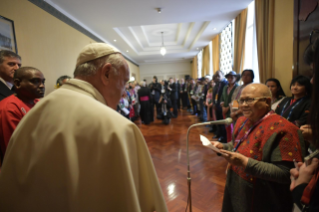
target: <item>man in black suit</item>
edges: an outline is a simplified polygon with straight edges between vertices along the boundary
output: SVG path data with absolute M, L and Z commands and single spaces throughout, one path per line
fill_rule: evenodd
M 172 118 L 176 118 L 178 116 L 177 103 L 178 97 L 178 93 L 177 93 L 178 91 L 176 83 L 175 83 L 173 78 L 170 78 L 170 83 L 168 87 L 168 89 L 170 92 L 170 97 L 172 104 L 173 109 L 173 113 L 174 117 Z
M 21 57 L 15 53 L 7 50 L 1 50 L 0 53 L 0 101 L 5 98 L 13 94 L 14 92 L 12 91 L 13 85 L 13 77 L 16 70 L 20 67 L 21 67 Z
M 222 112 L 222 108 L 220 105 L 220 100 L 224 86 L 228 84 L 228 81 L 226 80 L 222 71 L 218 70 L 215 74 L 216 84 L 213 90 L 213 107 L 215 108 L 216 116 L 217 120 L 222 120 L 223 118 Z M 215 138 L 219 138 L 217 139 L 221 142 L 226 142 L 226 132 L 225 125 L 217 125 L 217 131 L 215 136 L 213 137 Z
M 187 96 L 187 90 L 185 82 L 183 78 L 181 78 L 179 85 L 179 98 L 178 102 L 181 102 L 182 109 L 186 108 L 187 106 L 186 100 Z
M 151 92 L 151 98 L 150 102 L 151 106 L 150 111 L 151 109 L 151 122 L 155 121 L 154 120 L 154 104 L 156 107 L 156 112 L 157 118 L 161 118 L 161 104 L 160 106 L 159 101 L 161 94 L 161 85 L 162 84 L 158 83 L 158 80 L 156 76 L 154 76 L 153 79 L 152 83 L 149 84 L 149 88 Z

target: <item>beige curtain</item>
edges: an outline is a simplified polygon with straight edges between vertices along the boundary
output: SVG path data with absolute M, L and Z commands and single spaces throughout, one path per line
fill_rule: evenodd
M 238 73 L 241 73 L 243 69 L 245 57 L 245 41 L 246 29 L 247 17 L 247 13 L 248 9 L 246 8 L 236 17 L 235 22 L 235 29 L 234 48 L 234 65 L 233 69 Z
M 203 49 L 203 55 L 202 68 L 201 73 L 202 71 L 202 77 L 203 77 L 209 74 L 210 70 L 210 58 L 209 45 L 207 46 Z
M 198 69 L 197 60 L 197 55 L 193 58 L 192 69 L 192 78 L 196 79 L 198 75 L 198 71 L 197 73 Z
M 260 82 L 263 83 L 269 78 L 274 77 L 273 70 L 274 72 L 273 63 L 273 53 L 274 31 L 274 8 L 275 0 L 255 0 L 256 27 L 257 45 L 258 62 L 259 70 Z
M 214 73 L 219 70 L 220 56 L 220 44 L 219 39 L 220 41 L 220 35 L 217 35 L 212 41 L 213 48 L 212 53 L 213 51 L 213 73 Z

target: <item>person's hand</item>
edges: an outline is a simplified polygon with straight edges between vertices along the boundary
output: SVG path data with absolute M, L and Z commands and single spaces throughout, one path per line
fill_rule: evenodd
M 305 163 L 299 162 L 298 161 L 297 166 L 299 168 L 294 168 L 290 170 L 290 175 L 291 173 L 290 177 L 291 181 L 290 190 L 292 191 L 295 187 L 296 186 L 295 183 L 297 181 L 294 181 L 298 178 L 299 174 L 299 171 L 300 167 Z
M 298 163 L 299 171 L 295 168 L 294 168 L 290 170 L 291 178 L 291 182 L 290 189 L 291 191 L 296 187 L 301 184 L 306 183 L 308 184 L 313 176 L 319 164 L 319 160 L 317 158 L 313 158 L 310 165 L 306 166 L 305 163 L 301 163 L 301 162 Z
M 310 140 L 308 141 L 312 140 L 312 130 L 310 125 L 302 125 L 300 128 L 300 129 L 305 140 Z
M 241 154 L 236 152 L 232 152 L 224 150 L 219 150 L 223 153 L 225 153 L 221 155 L 231 164 L 236 166 L 240 166 L 244 168 L 247 166 L 249 158 Z
M 235 121 L 237 120 L 237 111 L 235 110 L 236 111 L 231 111 L 230 116 L 234 122 Z
M 222 107 L 222 113 L 225 114 L 228 112 L 229 108 L 230 107 Z
M 213 146 L 219 149 L 223 149 L 223 144 L 217 141 L 210 141 Z

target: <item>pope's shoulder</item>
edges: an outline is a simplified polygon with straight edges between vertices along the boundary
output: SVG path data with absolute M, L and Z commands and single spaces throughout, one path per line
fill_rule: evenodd
M 116 111 L 108 106 L 100 102 L 91 96 L 82 94 L 71 90 L 61 89 L 53 92 L 44 98 L 40 101 L 36 105 L 33 109 L 33 113 L 39 112 L 47 114 L 47 115 L 54 114 L 59 116 L 64 115 L 66 120 L 76 121 L 88 126 L 92 125 L 92 123 L 98 123 L 103 124 L 108 123 L 108 126 L 112 125 L 116 125 L 118 127 L 123 127 L 126 125 L 135 125 L 130 121 L 124 117 Z

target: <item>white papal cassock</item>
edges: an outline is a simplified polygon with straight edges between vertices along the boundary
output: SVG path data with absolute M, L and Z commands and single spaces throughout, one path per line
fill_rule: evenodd
M 101 94 L 90 84 L 80 80 L 73 79 L 43 99 L 25 116 L 19 124 L 10 141 L 0 173 L 0 211 L 39 212 L 62 212 L 66 211 L 75 212 L 85 211 L 94 212 L 117 212 L 126 211 L 131 212 L 140 211 L 144 212 L 153 211 L 161 212 L 167 210 L 165 203 L 145 140 L 137 126 L 107 106 Z

